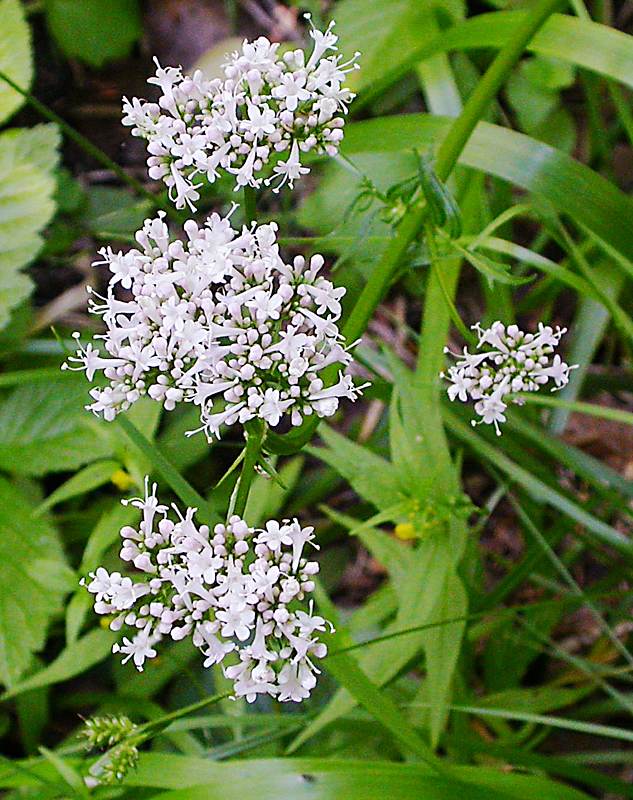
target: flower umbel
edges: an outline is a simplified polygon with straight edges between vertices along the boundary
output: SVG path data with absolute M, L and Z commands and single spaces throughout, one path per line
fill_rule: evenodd
M 235 176 L 236 190 L 246 185 L 260 187 L 267 164 L 272 168 L 272 175 L 265 182 L 274 184 L 274 192 L 287 182 L 292 189 L 294 181 L 310 170 L 301 164 L 301 155 L 311 151 L 335 156 L 343 136 L 344 116 L 354 95 L 343 86 L 347 72 L 357 68 L 356 57 L 346 63 L 335 53 L 337 38 L 332 32 L 333 22 L 324 33 L 312 28 L 314 48 L 307 62 L 303 50 L 288 51 L 282 56 L 277 53 L 279 46 L 262 37 L 252 42 L 244 41 L 241 50 L 232 53 L 224 67 L 224 79 L 206 80 L 199 69 L 191 76 L 183 74 L 181 68 L 157 66 L 156 75 L 147 81 L 160 87 L 161 93 L 158 103 L 123 99 L 123 124 L 132 127 L 132 135 L 146 139 L 149 154 L 148 163 L 150 177 L 164 182 L 176 207 L 194 209 L 199 197 L 198 190 L 205 179 L 212 184 L 223 171 Z
M 535 392 L 551 381 L 554 385 L 551 390 L 556 391 L 568 384 L 570 371 L 577 367 L 568 365 L 554 352 L 566 330 L 559 327 L 555 329 L 540 323 L 536 333 L 527 333 L 519 329 L 517 325 L 504 326 L 499 320 L 485 330 L 478 323 L 472 327 L 478 334 L 478 353 L 471 353 L 465 347 L 462 354 L 453 354 L 447 347 L 445 351 L 457 358 L 457 363 L 441 375 L 451 382 L 448 391 L 450 400 L 475 400 L 475 410 L 480 416 L 479 423 L 473 420 L 472 424 L 493 424 L 498 435 L 500 435 L 499 424 L 506 421 L 505 413 L 509 395 L 519 392 Z M 513 397 L 510 401 L 521 405 L 521 397 Z
M 108 264 L 111 276 L 105 298 L 91 291 L 90 311 L 103 317 L 107 332 L 96 337 L 95 345 L 103 340 L 103 351 L 89 342 L 63 367 L 84 370 L 89 380 L 102 370 L 110 385 L 92 389 L 89 409 L 109 421 L 146 394 L 170 411 L 182 400 L 190 400 L 200 407 L 202 426 L 208 437 L 219 436 L 221 426 L 258 418 L 275 427 L 286 414 L 298 426 L 306 415 L 329 416 L 335 412 L 341 398 L 356 399 L 362 387 L 355 387 L 350 376 L 340 371 L 337 383 L 325 385 L 320 372 L 331 364 L 349 365 L 352 359 L 337 328 L 344 288 L 337 288 L 319 273 L 325 260 L 316 254 L 308 262 L 300 255 L 287 265 L 279 254 L 276 223 L 233 229 L 228 218 L 213 213 L 201 227 L 193 219 L 184 223 L 185 241 L 171 239 L 162 211 L 155 219 L 147 220 L 136 236 L 139 247 L 123 253 L 104 247 L 100 264 Z M 127 290 L 127 299 L 117 299 L 118 285 Z
M 196 509 L 190 507 L 183 516 L 175 505 L 171 519 L 165 506 L 158 503 L 155 483 L 151 488 L 146 478 L 145 496 L 128 501 L 143 513 L 139 528 L 122 527 L 121 559 L 140 570 L 131 578 L 99 568 L 88 576 L 87 590 L 95 595 L 95 612 L 114 616 L 109 626 L 114 630 L 132 629 L 112 650 L 124 654 L 123 663 L 131 659 L 141 671 L 146 660 L 157 656 L 157 647 L 164 638 L 179 640 L 189 636 L 204 658 L 204 667 L 232 661 L 223 671 L 233 681 L 235 694 L 253 702 L 259 694 L 269 694 L 281 701 L 299 701 L 308 697 L 320 673 L 315 662 L 327 655 L 326 645 L 318 640 L 318 631 L 326 631 L 327 621 L 302 607 L 314 589 L 313 577 L 319 570 L 318 563 L 307 559 L 306 546 L 316 547 L 312 527 L 301 527 L 297 520 L 270 521 L 261 529 L 254 529 L 236 515 L 212 530 L 195 522 Z

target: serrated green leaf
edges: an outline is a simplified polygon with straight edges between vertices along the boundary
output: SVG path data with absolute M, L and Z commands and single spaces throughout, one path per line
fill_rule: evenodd
M 40 475 L 52 472 L 76 469 L 84 464 L 111 455 L 111 446 L 107 438 L 101 436 L 95 422 L 84 408 L 87 387 L 84 379 L 73 376 L 44 384 L 27 385 L 19 386 L 0 402 L 0 468 L 20 475 Z
M 4 157 L 8 157 L 17 162 L 27 162 L 47 173 L 51 173 L 57 168 L 60 158 L 59 147 L 61 143 L 61 135 L 56 125 L 48 123 L 42 123 L 29 128 L 14 128 L 3 132 L 1 137 Z
M 0 0 L 0 70 L 20 86 L 26 89 L 30 86 L 33 74 L 33 67 L 30 29 L 26 21 L 22 4 L 19 0 Z M 7 85 L 4 81 L 0 80 L 0 123 L 4 122 L 23 104 L 23 97 Z
M 0 478 L 0 681 L 10 688 L 30 662 L 31 654 L 40 651 L 45 642 L 47 627 L 51 617 L 59 608 L 62 596 L 68 590 L 73 574 L 67 566 L 55 531 L 44 518 L 33 518 L 31 505 L 25 497 L 4 478 Z M 50 581 L 53 575 L 57 576 L 56 581 Z
M 41 232 L 51 219 L 55 209 L 53 197 L 55 190 L 53 171 L 57 163 L 59 138 L 57 128 L 53 125 L 39 125 L 31 129 L 16 129 L 0 134 L 0 329 L 8 322 L 11 309 L 15 307 L 30 293 L 32 286 L 30 279 L 18 272 L 36 256 L 42 245 Z

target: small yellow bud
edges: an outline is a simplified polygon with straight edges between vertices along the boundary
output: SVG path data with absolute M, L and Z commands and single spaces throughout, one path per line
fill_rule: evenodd
M 110 480 L 120 491 L 126 491 L 134 485 L 134 481 L 129 473 L 122 469 L 117 469 L 112 475 Z
M 416 531 L 415 526 L 411 523 L 398 523 L 395 527 L 394 532 L 396 537 L 402 540 L 409 540 L 416 537 Z
M 102 629 L 109 629 L 110 624 L 112 620 L 112 616 L 104 616 L 99 619 L 99 624 Z

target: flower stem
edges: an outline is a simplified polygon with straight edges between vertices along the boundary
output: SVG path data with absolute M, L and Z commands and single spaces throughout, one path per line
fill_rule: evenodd
M 257 219 L 257 194 L 255 189 L 251 186 L 245 185 L 243 188 L 243 211 L 246 223 L 249 225 Z
M 235 514 L 242 517 L 244 513 L 250 490 L 255 473 L 255 469 L 260 456 L 265 430 L 264 424 L 259 420 L 253 420 L 245 425 L 246 447 L 241 472 L 234 491 L 234 498 L 228 515 Z
M 230 696 L 230 692 L 226 692 L 202 698 L 203 699 L 169 713 L 159 718 L 150 721 L 140 726 L 137 732 L 143 734 L 154 734 L 163 730 L 170 724 L 176 720 L 193 713 L 218 702 Z

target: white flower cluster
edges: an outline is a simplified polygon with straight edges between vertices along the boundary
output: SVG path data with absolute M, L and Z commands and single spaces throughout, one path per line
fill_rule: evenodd
M 136 631 L 112 649 L 124 655 L 123 664 L 131 659 L 140 671 L 146 659 L 156 657 L 156 646 L 165 636 L 180 641 L 189 635 L 204 657 L 204 667 L 222 663 L 230 653 L 236 660 L 231 666 L 224 666 L 225 675 L 234 681 L 235 695 L 253 703 L 258 694 L 268 694 L 281 701 L 300 701 L 308 697 L 319 672 L 313 660 L 325 657 L 327 646 L 318 640 L 318 632 L 326 630 L 327 621 L 300 606 L 314 588 L 313 576 L 319 572 L 318 562 L 307 560 L 303 553 L 307 543 L 315 547 L 313 528 L 303 527 L 295 520 L 271 521 L 256 531 L 235 515 L 212 531 L 194 521 L 195 508 L 189 508 L 183 516 L 175 505 L 176 520 L 170 519 L 167 506 L 158 502 L 155 483 L 150 490 L 146 478 L 145 497 L 128 501 L 143 512 L 138 529 L 126 525 L 121 531 L 123 541 L 120 557 L 141 571 L 138 579 L 107 572 L 102 566 L 88 576 L 87 588 L 95 597 L 95 612 L 114 616 L 109 626 L 116 631 L 126 625 Z
M 222 170 L 235 176 L 236 189 L 245 186 L 260 187 L 265 166 L 272 164 L 272 177 L 265 182 L 276 181 L 275 192 L 286 182 L 292 187 L 294 180 L 310 170 L 301 164 L 301 155 L 310 151 L 335 156 L 343 136 L 344 116 L 354 95 L 343 86 L 346 73 L 356 68 L 357 53 L 350 62 L 343 63 L 339 55 L 324 55 L 337 49 L 332 22 L 325 32 L 310 30 L 315 45 L 306 63 L 303 50 L 293 50 L 279 56 L 278 47 L 263 36 L 252 42 L 245 41 L 241 50 L 232 54 L 224 67 L 224 79 L 206 80 L 200 70 L 185 76 L 180 68 L 157 66 L 157 73 L 147 83 L 159 85 L 161 93 L 158 103 L 123 99 L 123 124 L 132 127 L 132 135 L 147 139 L 149 176 L 164 182 L 177 209 L 188 205 L 193 210 L 199 197 L 200 177 L 214 183 Z
M 451 382 L 448 392 L 450 400 L 475 400 L 475 410 L 481 417 L 478 423 L 473 420 L 472 425 L 484 423 L 493 425 L 500 436 L 499 424 L 506 421 L 505 413 L 509 394 L 519 392 L 535 392 L 550 381 L 554 382 L 554 392 L 568 384 L 570 370 L 576 368 L 563 362 L 558 354 L 552 355 L 567 329 L 555 328 L 540 323 L 537 333 L 525 333 L 516 325 L 505 326 L 497 320 L 486 330 L 478 323 L 472 327 L 478 334 L 478 349 L 486 347 L 485 352 L 471 353 L 465 347 L 462 354 L 450 353 L 457 359 L 457 363 L 441 375 Z M 512 402 L 522 404 L 521 397 L 515 397 Z
M 297 255 L 290 266 L 280 258 L 275 223 L 233 230 L 228 219 L 212 214 L 200 228 L 192 219 L 183 225 L 187 241 L 171 240 L 161 211 L 156 219 L 147 220 L 136 236 L 140 248 L 121 253 L 105 247 L 100 253 L 112 272 L 106 298 L 92 292 L 91 312 L 102 315 L 108 330 L 95 338 L 103 340 L 105 356 L 90 343 L 70 358 L 64 368 L 85 370 L 89 381 L 102 369 L 110 385 L 92 389 L 90 410 L 110 420 L 145 394 L 171 410 L 184 398 L 200 406 L 202 428 L 209 438 L 219 435 L 221 425 L 246 422 L 257 417 L 275 427 L 287 413 L 293 425 L 300 425 L 305 415 L 330 416 L 336 411 L 340 398 L 356 399 L 362 387 L 355 387 L 350 376 L 339 371 L 338 381 L 326 387 L 319 373 L 330 364 L 348 365 L 352 361 L 336 325 L 341 313 L 340 299 L 346 291 L 319 275 L 324 259 L 316 254 L 308 261 Z M 130 298 L 124 301 L 114 296 L 118 285 L 129 292 Z

